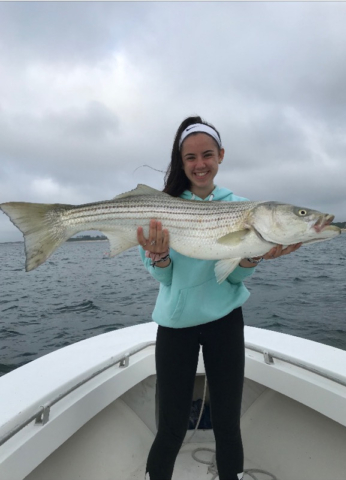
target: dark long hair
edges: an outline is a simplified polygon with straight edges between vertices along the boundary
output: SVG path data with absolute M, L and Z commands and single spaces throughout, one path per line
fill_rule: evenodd
M 214 126 L 208 123 L 199 116 L 195 116 L 193 117 L 189 117 L 184 120 L 179 127 L 176 133 L 171 154 L 171 161 L 166 172 L 164 180 L 165 184 L 163 191 L 164 192 L 176 197 L 180 196 L 185 190 L 190 188 L 190 182 L 184 173 L 181 153 L 179 147 L 179 142 L 182 132 L 190 125 L 197 123 L 201 123 L 207 125 L 215 130 L 221 140 L 220 134 Z

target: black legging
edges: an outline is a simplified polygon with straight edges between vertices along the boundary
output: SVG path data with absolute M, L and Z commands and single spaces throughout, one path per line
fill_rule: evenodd
M 195 376 L 197 367 L 200 345 L 202 345 L 205 367 L 209 387 L 212 422 L 216 443 L 216 460 L 220 480 L 238 480 L 237 474 L 243 472 L 243 450 L 240 429 L 240 419 L 241 401 L 244 377 L 244 326 L 241 308 L 238 308 L 223 318 L 200 326 L 176 329 L 159 326 L 157 334 L 156 353 L 157 384 L 159 403 L 159 414 L 158 431 L 148 457 L 147 472 L 151 480 L 171 480 L 175 461 L 185 436 L 187 429 L 192 401 Z

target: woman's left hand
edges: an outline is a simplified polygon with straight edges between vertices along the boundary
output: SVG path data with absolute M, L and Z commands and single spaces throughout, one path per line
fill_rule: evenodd
M 289 254 L 299 249 L 302 245 L 302 243 L 296 243 L 298 244 L 293 244 L 288 246 L 285 248 L 283 248 L 283 245 L 277 245 L 270 250 L 269 252 L 262 256 L 258 257 L 253 257 L 253 260 L 258 260 L 262 259 L 269 260 L 280 257 L 281 256 Z M 249 259 L 245 258 L 238 264 L 242 267 L 247 268 L 256 266 L 257 265 L 249 261 Z
M 263 255 L 263 259 L 268 260 L 269 260 L 280 257 L 281 256 L 289 254 L 299 249 L 302 245 L 302 243 L 298 243 L 296 244 L 290 245 L 283 249 L 283 245 L 278 245 L 272 248 L 267 254 Z

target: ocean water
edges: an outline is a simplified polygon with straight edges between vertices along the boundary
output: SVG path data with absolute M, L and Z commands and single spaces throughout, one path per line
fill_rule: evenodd
M 144 269 L 137 248 L 128 251 L 114 258 L 108 258 L 108 241 L 67 242 L 44 264 L 32 272 L 24 272 L 24 243 L 0 244 L 0 376 L 43 355 L 83 339 L 124 327 L 150 321 L 158 289 L 158 285 Z M 337 347 L 346 351 L 346 234 L 333 240 L 303 247 L 293 254 L 261 263 L 246 284 L 251 292 L 250 298 L 243 307 L 245 324 L 294 335 Z

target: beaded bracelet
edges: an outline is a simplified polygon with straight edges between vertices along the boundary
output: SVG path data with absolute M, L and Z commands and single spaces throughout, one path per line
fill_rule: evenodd
M 154 261 L 151 262 L 151 266 L 155 267 L 156 265 L 165 261 L 170 258 L 168 253 L 166 256 L 158 260 Z
M 258 264 L 264 260 L 265 259 L 261 258 L 257 260 L 253 258 L 246 258 L 247 262 L 248 260 L 249 262 L 254 264 Z
M 146 258 L 150 258 L 151 260 L 155 262 L 159 260 L 160 260 L 168 255 L 169 255 L 169 250 L 168 248 L 165 252 L 159 253 L 153 253 L 147 250 L 146 250 L 145 254 Z
M 155 266 L 158 263 L 160 263 L 167 260 L 169 257 L 169 250 L 168 248 L 165 252 L 159 253 L 154 253 L 148 251 L 148 249 L 145 253 L 146 258 L 150 258 L 152 261 L 151 266 Z

